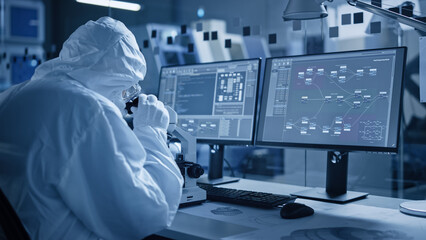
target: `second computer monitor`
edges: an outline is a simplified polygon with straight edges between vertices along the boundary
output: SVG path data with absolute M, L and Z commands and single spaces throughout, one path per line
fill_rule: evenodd
M 164 104 L 172 107 L 177 113 L 179 117 L 178 124 L 179 127 L 197 137 L 198 142 L 202 142 L 212 144 L 253 144 L 254 133 L 255 118 L 259 77 L 260 59 L 251 59 L 249 60 L 243 60 L 165 67 L 161 68 L 160 79 L 159 98 Z
M 331 150 L 343 150 L 380 151 L 393 152 L 397 151 L 399 127 L 401 92 L 406 48 L 401 48 L 382 49 L 298 56 L 267 59 L 257 138 L 256 143 L 260 145 L 265 145 L 310 148 L 321 148 Z

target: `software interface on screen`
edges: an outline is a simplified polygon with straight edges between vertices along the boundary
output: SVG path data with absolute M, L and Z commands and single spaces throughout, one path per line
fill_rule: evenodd
M 248 143 L 252 141 L 255 116 L 257 88 L 258 83 L 259 59 L 247 60 L 202 64 L 171 67 L 164 67 L 161 72 L 159 98 L 165 104 L 171 106 L 177 113 L 179 117 L 178 124 L 181 128 L 195 136 L 200 140 L 212 140 L 239 141 Z
M 362 146 L 383 148 L 395 148 L 397 144 L 402 73 L 403 69 L 404 49 L 392 49 L 376 50 L 316 55 L 309 55 L 292 57 L 267 59 L 265 75 L 265 81 L 261 106 L 257 142 L 261 143 L 278 144 L 287 143 L 291 144 L 326 145 Z

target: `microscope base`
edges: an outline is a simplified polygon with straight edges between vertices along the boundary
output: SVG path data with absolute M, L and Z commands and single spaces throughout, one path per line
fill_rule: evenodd
M 197 186 L 193 187 L 187 188 L 183 188 L 182 193 L 182 195 L 179 207 L 181 208 L 182 207 L 191 206 L 196 204 L 200 204 L 206 200 L 206 191 Z

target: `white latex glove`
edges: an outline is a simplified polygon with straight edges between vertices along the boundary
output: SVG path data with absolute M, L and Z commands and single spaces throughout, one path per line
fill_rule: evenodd
M 164 105 L 161 101 L 157 100 L 156 96 L 152 95 L 141 94 L 139 97 L 138 108 L 132 107 L 131 110 L 133 113 L 133 124 L 135 129 L 140 128 L 147 126 L 150 126 L 154 128 L 158 128 L 162 130 L 166 131 L 169 125 L 169 114 Z

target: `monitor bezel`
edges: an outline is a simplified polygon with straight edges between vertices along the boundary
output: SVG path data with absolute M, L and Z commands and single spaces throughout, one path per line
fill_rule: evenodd
M 404 82 L 405 71 L 406 65 L 407 47 L 404 46 L 400 47 L 383 48 L 371 49 L 356 50 L 346 51 L 312 54 L 308 54 L 276 57 L 267 58 L 265 61 L 265 69 L 263 79 L 263 86 L 261 96 L 259 103 L 260 103 L 256 131 L 255 145 L 260 146 L 278 147 L 299 148 L 320 150 L 335 151 L 360 152 L 380 152 L 397 153 L 399 148 L 400 140 L 400 129 L 402 109 L 403 104 Z M 398 118 L 397 126 L 398 130 L 396 134 L 397 139 L 395 147 L 377 147 L 350 145 L 319 144 L 301 143 L 281 142 L 261 141 L 259 133 L 262 114 L 262 107 L 265 95 L 265 82 L 270 80 L 266 79 L 267 75 L 267 69 L 268 63 L 272 62 L 273 59 L 287 58 L 311 56 L 323 55 L 342 54 L 346 53 L 359 52 L 379 51 L 381 50 L 396 50 L 398 55 L 398 51 L 402 51 L 402 63 L 401 76 L 399 97 Z
M 200 63 L 182 64 L 174 65 L 162 66 L 160 70 L 158 88 L 158 98 L 161 94 L 161 82 L 163 71 L 163 69 L 167 68 L 184 67 L 205 65 L 227 63 L 236 62 L 253 61 L 257 61 L 258 65 L 258 70 L 257 76 L 255 104 L 253 116 L 252 136 L 250 140 L 244 141 L 246 140 L 238 140 L 216 139 L 212 139 L 202 138 L 204 139 L 197 138 L 197 143 L 211 144 L 216 145 L 254 145 L 256 135 L 257 125 L 257 118 L 258 118 L 257 114 L 259 99 L 259 90 L 260 84 L 261 78 L 260 80 L 261 75 L 262 59 L 260 58 L 251 58 L 247 59 L 239 59 L 224 61 L 208 62 Z M 179 122 L 179 116 L 178 119 Z

